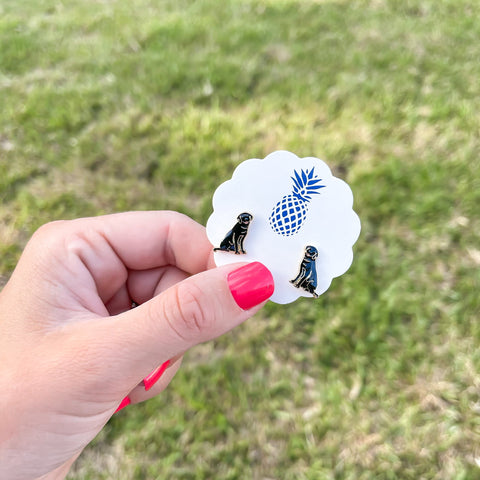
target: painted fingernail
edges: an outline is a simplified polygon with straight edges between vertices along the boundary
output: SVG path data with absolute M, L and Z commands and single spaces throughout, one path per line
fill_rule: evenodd
M 243 310 L 247 310 L 261 303 L 269 298 L 274 293 L 274 282 L 272 274 L 264 265 L 259 262 L 253 262 L 239 268 L 229 273 L 227 278 L 230 290 L 235 301 Z
M 152 388 L 157 381 L 158 381 L 170 364 L 170 360 L 168 360 L 165 362 L 156 369 L 146 377 L 143 381 L 146 392 L 147 391 Z
M 130 398 L 127 395 L 122 401 L 118 407 L 115 411 L 114 413 L 116 413 L 124 408 L 130 404 L 131 402 Z

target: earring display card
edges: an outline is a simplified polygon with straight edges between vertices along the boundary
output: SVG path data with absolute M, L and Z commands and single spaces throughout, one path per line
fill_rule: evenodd
M 290 303 L 300 297 L 317 297 L 328 289 L 334 277 L 338 277 L 347 271 L 353 260 L 352 247 L 360 234 L 360 221 L 353 209 L 353 194 L 347 183 L 333 176 L 326 163 L 315 157 L 300 158 L 288 151 L 276 151 L 262 159 L 247 159 L 236 168 L 231 179 L 220 185 L 213 196 L 213 212 L 207 223 L 207 235 L 214 247 L 214 258 L 217 266 L 242 261 L 260 261 L 271 271 L 275 282 L 275 290 L 271 300 L 280 304 Z

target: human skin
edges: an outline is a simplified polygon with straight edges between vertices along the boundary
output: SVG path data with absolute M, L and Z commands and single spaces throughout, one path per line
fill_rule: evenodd
M 203 227 L 184 215 L 173 212 L 131 212 L 106 216 L 50 223 L 40 228 L 28 243 L 10 280 L 0 294 L 0 473 L 0 477 L 14 480 L 38 478 L 49 479 L 64 478 L 72 464 L 87 444 L 97 435 L 126 396 L 133 403 L 144 401 L 158 394 L 168 385 L 180 365 L 183 353 L 196 344 L 218 337 L 254 315 L 273 292 L 273 279 L 267 269 L 260 264 L 234 264 L 214 269 L 211 245 L 208 241 Z M 172 361 L 161 377 L 147 392 L 142 380 L 167 360 Z M 132 301 L 139 305 L 132 309 Z

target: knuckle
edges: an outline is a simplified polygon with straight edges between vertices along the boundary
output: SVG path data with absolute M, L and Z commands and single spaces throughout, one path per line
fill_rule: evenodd
M 41 248 L 52 245 L 56 244 L 58 241 L 60 236 L 59 233 L 62 229 L 63 226 L 66 221 L 59 220 L 55 221 L 49 222 L 39 227 L 34 233 L 29 243 L 31 245 L 38 246 Z
M 23 255 L 29 256 L 34 259 L 36 264 L 45 263 L 49 263 L 50 252 L 58 250 L 59 245 L 61 245 L 62 229 L 62 225 L 65 221 L 53 221 L 45 224 L 38 228 L 34 233 L 27 244 Z
M 180 283 L 172 287 L 172 295 L 169 296 L 169 301 L 164 303 L 164 318 L 172 329 L 184 340 L 190 341 L 202 338 L 210 331 L 214 322 L 213 313 L 209 314 L 211 309 L 206 308 L 205 303 L 206 297 L 200 287 L 193 284 Z
M 64 224 L 67 221 L 61 220 L 53 221 L 44 224 L 37 229 L 33 236 L 35 238 L 39 238 L 41 239 L 48 238 L 55 235 L 58 231 Z

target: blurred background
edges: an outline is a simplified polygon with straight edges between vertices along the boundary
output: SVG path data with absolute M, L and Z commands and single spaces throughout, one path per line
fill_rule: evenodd
M 77 462 L 68 479 L 421 479 L 480 479 L 480 296 L 480 146 L 479 131 L 480 87 L 480 2 L 463 0 L 82 0 L 0 0 L 0 286 L 8 279 L 27 240 L 36 228 L 47 221 L 141 209 L 170 209 L 182 211 L 204 225 L 211 212 L 211 197 L 218 184 L 228 179 L 239 162 L 281 149 L 326 160 L 335 174 L 351 185 L 362 227 L 353 265 L 318 301 L 303 299 L 287 306 L 270 305 L 252 320 L 219 340 L 192 349 L 169 389 L 157 398 L 118 413 Z

